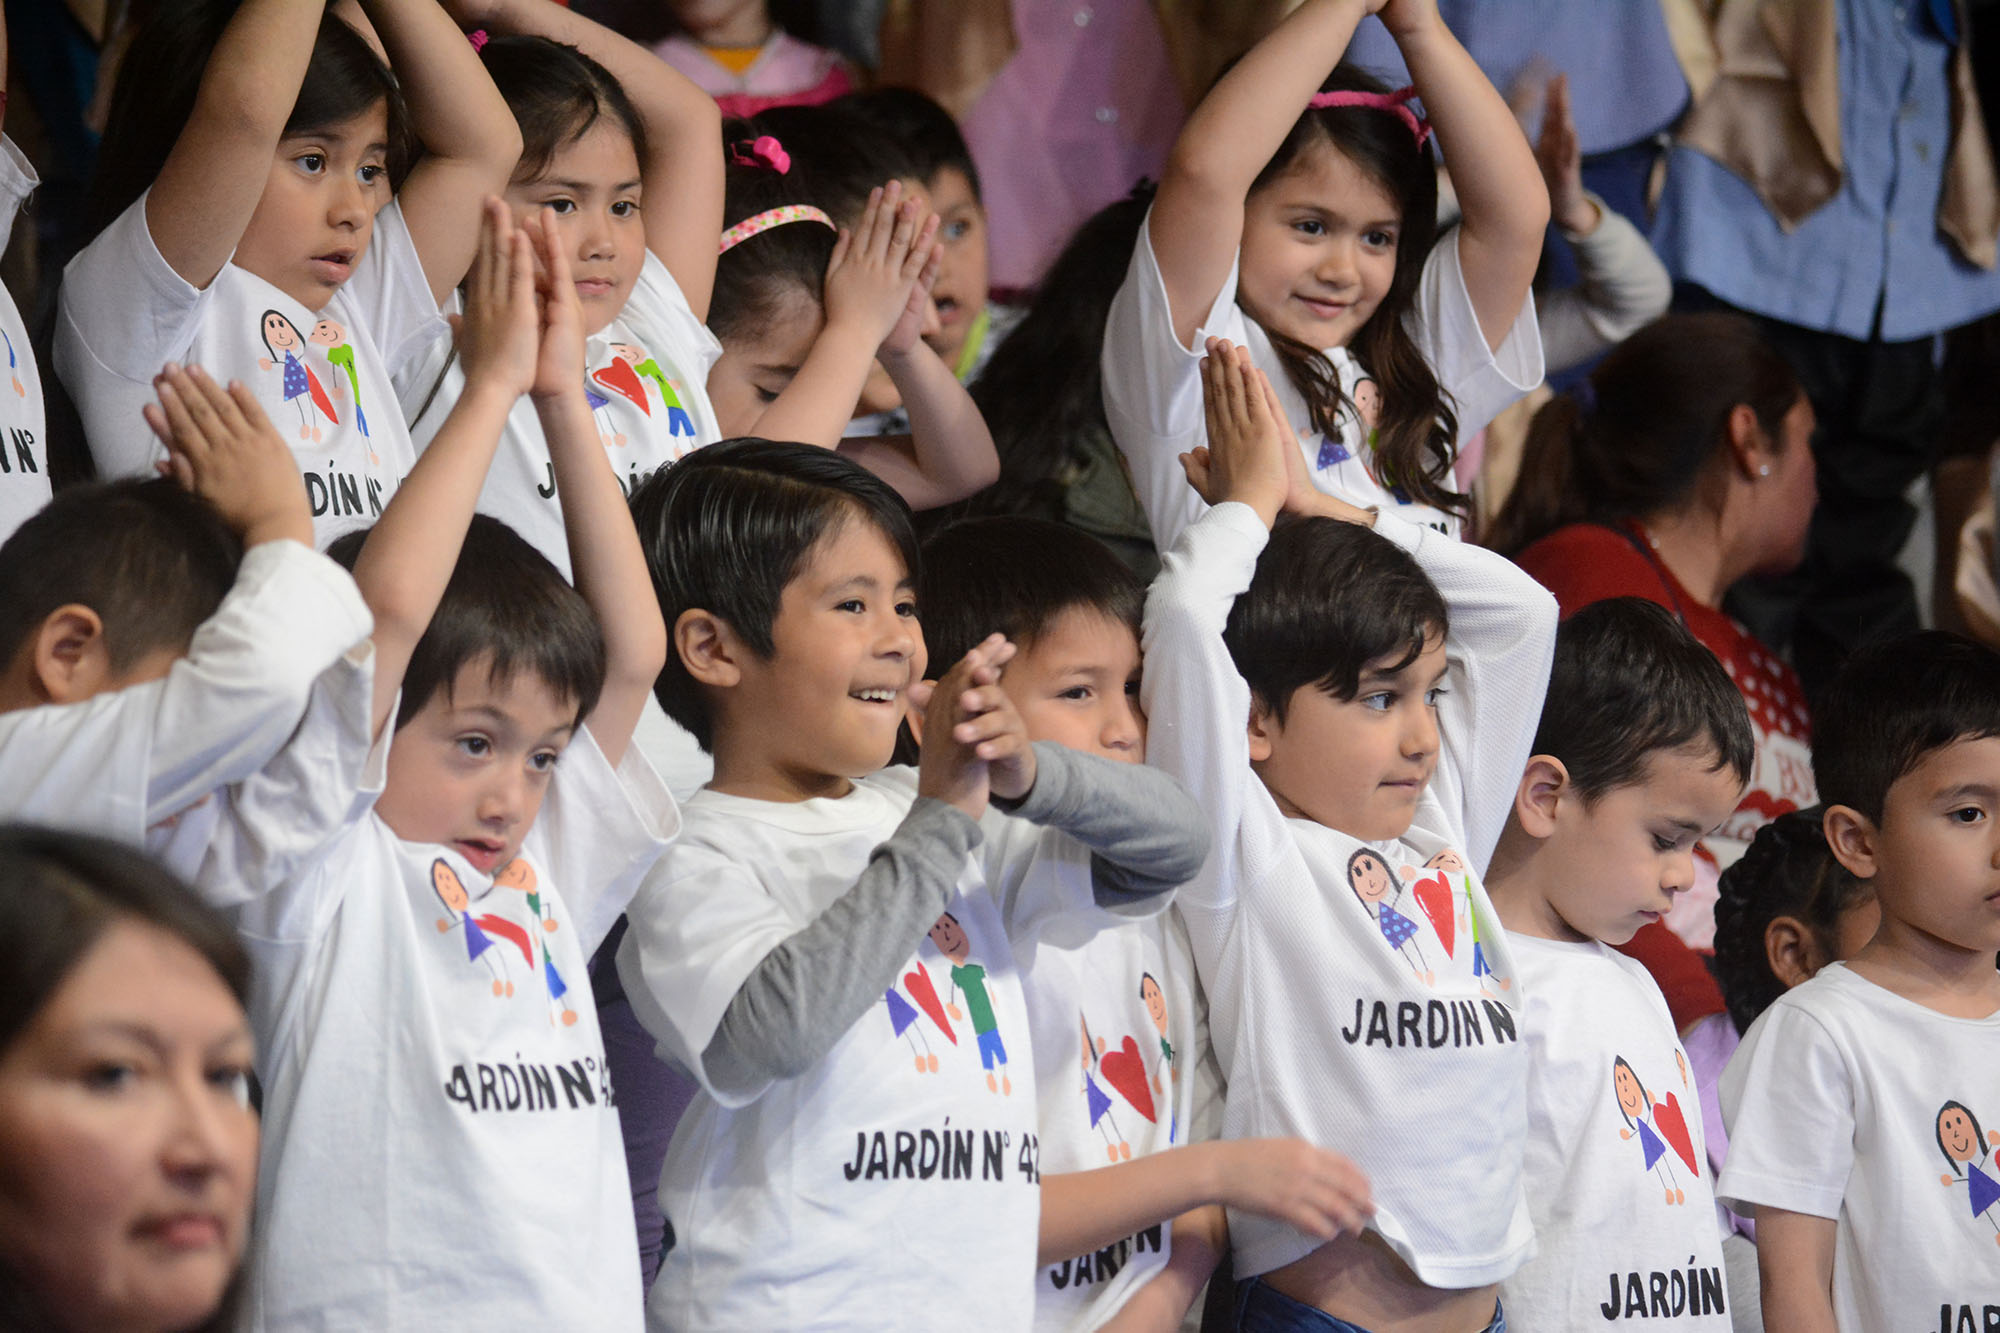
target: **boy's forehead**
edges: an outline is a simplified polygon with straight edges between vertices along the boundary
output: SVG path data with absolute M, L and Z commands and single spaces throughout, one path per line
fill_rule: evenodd
M 1095 669 L 1124 673 L 1138 666 L 1143 656 L 1139 638 L 1128 623 L 1093 606 L 1076 604 L 1057 613 L 1037 635 L 1018 646 L 1016 662 L 1036 671 Z
M 455 720 L 486 720 L 505 724 L 525 734 L 536 736 L 572 728 L 576 721 L 577 700 L 570 698 L 535 671 L 524 667 L 504 674 L 495 672 L 490 658 L 484 655 L 460 665 L 448 687 L 434 698 L 431 705 L 447 708 Z
M 1888 794 L 1891 801 L 1900 794 L 1922 801 L 1969 789 L 1982 788 L 1991 793 L 2000 793 L 2000 736 L 1961 736 L 1926 752 L 1903 774 L 1891 783 Z

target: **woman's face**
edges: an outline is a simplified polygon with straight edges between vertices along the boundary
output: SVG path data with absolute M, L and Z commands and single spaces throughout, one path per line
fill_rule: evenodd
M 90 948 L 0 1059 L 0 1258 L 19 1275 L 41 1307 L 58 1312 L 74 1327 L 111 1330 L 179 1329 L 201 1322 L 216 1309 L 243 1253 L 254 1182 L 259 1127 L 246 1095 L 253 1045 L 243 1010 L 208 962 L 176 935 L 127 919 L 114 924 Z

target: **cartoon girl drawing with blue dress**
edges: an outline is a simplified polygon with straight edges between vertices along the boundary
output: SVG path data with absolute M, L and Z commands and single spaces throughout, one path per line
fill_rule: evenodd
M 267 309 L 261 317 L 262 337 L 269 356 L 258 359 L 261 370 L 281 369 L 283 400 L 295 406 L 300 418 L 299 439 L 317 442 L 321 439 L 321 430 L 311 415 L 315 407 L 336 425 L 338 420 L 329 397 L 311 369 L 300 357 L 307 343 L 295 325 L 281 312 Z
M 1658 1171 L 1664 1186 L 1665 1201 L 1670 1205 L 1685 1203 L 1685 1193 L 1678 1185 L 1670 1163 L 1666 1160 L 1667 1144 L 1651 1123 L 1653 1103 L 1632 1066 L 1622 1057 L 1614 1057 L 1613 1074 L 1614 1095 L 1627 1127 L 1618 1131 L 1622 1139 L 1638 1138 L 1641 1147 L 1646 1171 Z
M 1934 1127 L 1936 1140 L 1952 1172 L 1941 1176 L 1941 1183 L 1949 1189 L 1963 1183 L 1968 1189 L 1970 1211 L 1974 1217 L 1983 1217 L 1995 1228 L 1996 1242 L 2000 1242 L 2000 1222 L 1993 1219 L 1992 1210 L 2000 1200 L 2000 1182 L 1995 1179 L 1991 1148 L 2000 1145 L 2000 1131 L 1984 1133 L 1972 1112 L 1959 1101 L 1947 1101 L 1939 1110 Z
M 1383 857 L 1370 849 L 1362 848 L 1352 854 L 1347 867 L 1347 875 L 1351 889 L 1371 915 L 1388 945 L 1412 967 L 1414 975 L 1428 985 L 1435 985 L 1435 973 L 1429 968 L 1415 939 L 1418 929 L 1416 922 L 1393 905 L 1403 889 Z

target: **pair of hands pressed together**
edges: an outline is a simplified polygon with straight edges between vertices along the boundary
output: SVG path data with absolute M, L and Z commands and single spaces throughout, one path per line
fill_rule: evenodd
M 943 249 L 936 239 L 941 219 L 918 200 L 904 198 L 900 180 L 874 189 L 855 229 L 841 228 L 828 268 L 824 293 L 827 326 L 853 338 L 857 344 L 874 348 L 885 362 L 911 355 L 917 348 L 929 309 L 930 294 L 941 266 Z
M 910 701 L 924 711 L 918 793 L 951 804 L 976 820 L 984 813 L 990 797 L 1019 801 L 1034 787 L 1037 763 L 1022 719 L 999 685 L 1001 668 L 1016 655 L 1016 646 L 996 632 L 970 651 L 938 681 L 920 681 L 910 687 Z

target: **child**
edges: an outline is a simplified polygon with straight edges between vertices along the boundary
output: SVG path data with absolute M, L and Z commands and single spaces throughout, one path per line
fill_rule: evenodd
M 1933 631 L 1878 643 L 1851 656 L 1819 704 L 1813 756 L 1827 844 L 1842 867 L 1872 884 L 1882 919 L 1869 944 L 1777 998 L 1748 1031 L 1722 1079 L 1722 1101 L 1732 1143 L 1716 1193 L 1737 1211 L 1754 1211 L 1765 1326 L 1770 1329 L 1973 1328 L 2000 1291 L 2000 1189 L 1991 1155 L 2000 1127 L 2000 1071 L 1991 1057 L 2000 1034 L 2000 914 L 1996 914 L 1996 791 L 2000 791 L 2000 656 L 1968 641 Z
M 1199 511 L 1173 460 L 1202 441 L 1198 363 L 1202 337 L 1222 337 L 1246 346 L 1277 388 L 1313 486 L 1359 505 L 1392 507 L 1403 516 L 1456 535 L 1467 501 L 1450 489 L 1449 468 L 1460 442 L 1542 378 L 1542 361 L 1529 288 L 1540 257 L 1549 204 L 1534 156 L 1502 99 L 1438 17 L 1435 0 L 1307 0 L 1236 64 L 1197 107 L 1180 136 L 1108 325 L 1102 356 L 1106 411 L 1162 550 Z M 1436 171 L 1427 145 L 1432 124 L 1363 73 L 1334 65 L 1365 14 L 1378 11 L 1404 56 L 1454 171 L 1464 222 L 1434 251 Z
M 810 29 L 814 0 L 755 0 L 718 7 L 685 0 L 667 0 L 666 7 L 679 31 L 658 43 L 653 52 L 718 100 L 726 116 L 747 117 L 774 106 L 822 104 L 848 91 L 854 81 L 847 63 L 833 51 L 794 36 L 787 28 Z
M 673 803 L 627 741 L 665 646 L 636 542 L 582 396 L 582 317 L 557 226 L 544 216 L 531 252 L 498 198 L 490 199 L 459 336 L 468 388 L 376 527 L 338 543 L 376 615 L 372 658 L 328 673 L 296 735 L 248 792 L 212 847 L 202 887 L 251 895 L 235 920 L 258 968 L 252 1014 L 260 1045 L 266 1139 L 249 1276 L 252 1326 L 391 1328 L 557 1326 L 636 1330 L 641 1301 L 615 1109 L 584 963 L 675 826 Z M 576 589 L 527 543 L 473 508 L 504 422 L 520 391 L 533 394 L 564 495 Z M 546 319 L 535 320 L 537 259 Z
M 479 199 L 505 185 L 521 139 L 471 49 L 433 0 L 365 0 L 361 7 L 396 68 L 393 77 L 364 38 L 312 0 L 247 0 L 235 7 L 203 1 L 159 5 L 132 41 L 114 94 L 101 169 L 110 225 L 67 267 L 55 337 L 57 368 L 79 408 L 100 475 L 148 475 L 160 453 L 137 428 L 151 375 L 166 360 L 194 360 L 249 384 L 297 453 L 321 545 L 378 517 L 413 459 L 406 427 L 390 403 L 388 371 L 436 335 L 439 301 L 455 287 L 474 254 Z M 424 150 L 391 199 L 392 146 L 404 140 L 403 104 Z
M 41 386 L 25 325 L 10 293 L 0 290 L 0 343 L 6 354 L 6 377 L 0 380 L 0 542 L 4 542 L 20 523 L 47 503 L 51 493 L 47 469 L 47 439 Z M 0 251 L 7 247 L 15 220 L 28 197 L 40 183 L 31 165 L 11 139 L 0 138 Z M 4 4 L 0 4 L 0 68 L 5 68 L 6 48 Z M 5 104 L 0 100 L 0 120 L 4 120 Z
M 315 678 L 368 636 L 370 616 L 348 574 L 312 550 L 312 523 L 296 463 L 246 387 L 218 385 L 199 369 L 168 366 L 147 414 L 179 477 L 67 488 L 0 546 L 0 817 L 101 834 L 153 852 L 184 876 L 196 871 L 229 788 L 250 779 L 274 755 L 298 723 Z
M 1376 517 L 1309 486 L 1271 388 L 1241 350 L 1213 340 L 1204 373 L 1210 444 L 1187 457 L 1187 473 L 1213 508 L 1178 539 L 1149 595 L 1144 646 L 1149 760 L 1185 781 L 1203 807 L 1217 852 L 1176 898 L 1209 1002 L 1212 1039 L 1228 1085 L 1224 1137 L 1296 1136 L 1348 1154 L 1369 1177 L 1375 1209 L 1366 1233 L 1329 1238 L 1237 1210 L 1229 1218 L 1243 1329 L 1321 1327 L 1329 1316 L 1357 1326 L 1450 1332 L 1505 1324 L 1496 1316 L 1497 1285 L 1521 1264 L 1532 1241 L 1521 1161 L 1527 1122 L 1513 955 L 1479 880 L 1526 758 L 1545 684 L 1556 619 L 1552 601 L 1508 562 L 1386 513 Z M 1271 528 L 1282 509 L 1302 517 Z
M 1640 964 L 1614 951 L 1694 882 L 1696 842 L 1733 810 L 1753 766 L 1753 739 L 1742 698 L 1716 658 L 1662 607 L 1629 597 L 1596 603 L 1562 624 L 1540 727 L 1485 882 L 1513 948 L 1523 1000 L 1522 1025 L 1529 1057 L 1527 1175 L 1537 1248 L 1535 1256 L 1502 1284 L 1513 1328 L 1565 1330 L 1626 1317 L 1671 1315 L 1679 1328 L 1730 1330 L 1729 1305 L 1696 1086 L 1660 989 Z
M 1010 940 L 1051 928 L 1080 941 L 1102 926 L 1157 913 L 1206 851 L 1192 805 L 1164 775 L 1030 742 L 995 677 L 1013 650 L 995 634 L 930 687 L 913 595 L 918 559 L 907 508 L 881 481 L 844 459 L 809 447 L 744 440 L 694 454 L 645 485 L 633 505 L 675 649 L 657 688 L 663 705 L 715 755 L 715 779 L 688 803 L 683 837 L 635 898 L 617 965 L 635 1009 L 666 1054 L 701 1080 L 703 1091 L 680 1124 L 661 1175 L 660 1202 L 677 1235 L 648 1301 L 650 1327 L 693 1330 L 768 1327 L 928 1328 L 952 1310 L 983 1327 L 1024 1328 L 1032 1318 L 1038 1201 L 1034 1058 Z M 886 769 L 906 706 L 924 708 L 927 745 L 919 769 Z
M 1036 1328 L 1177 1327 L 1227 1245 L 1221 1203 L 1284 1218 L 1322 1207 L 1343 1226 L 1360 1226 L 1366 1187 L 1345 1160 L 1296 1140 L 1212 1142 L 1220 1119 L 1221 1093 L 1184 926 L 1170 913 L 1105 929 L 1080 946 L 1063 939 L 1015 939 L 1034 1047 L 1042 1178 L 1041 1267 L 1036 1286 Z M 1137 706 L 1143 585 L 1098 542 L 1057 523 L 996 517 L 955 524 L 925 543 L 918 603 L 926 608 L 926 645 L 942 660 L 956 660 L 995 629 L 1017 645 L 999 683 L 1032 739 L 1127 763 L 1144 763 L 1145 721 Z

